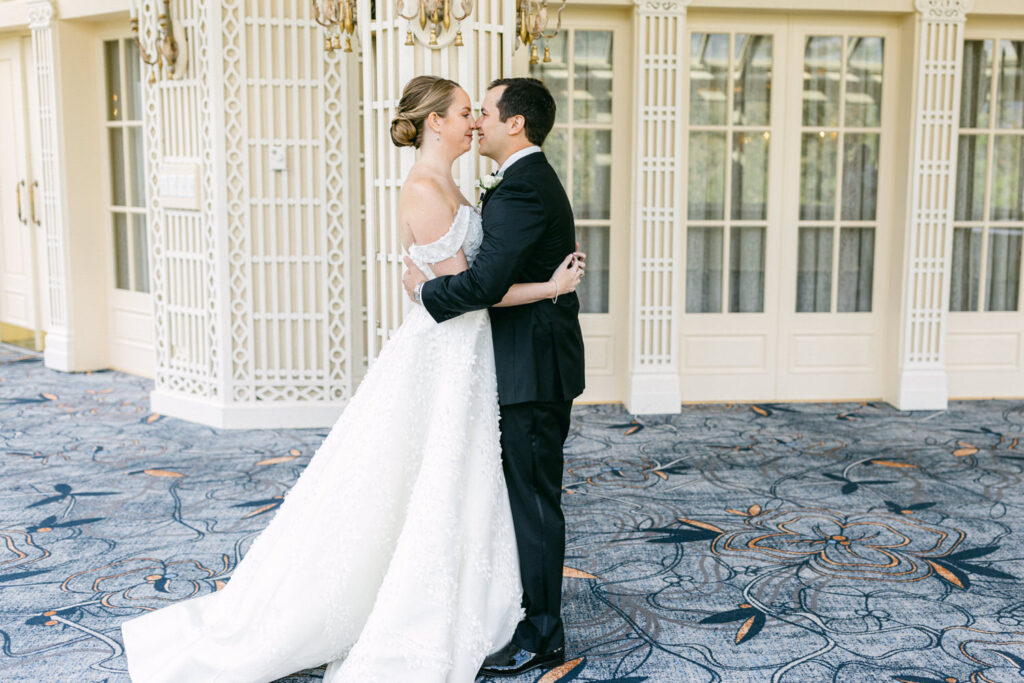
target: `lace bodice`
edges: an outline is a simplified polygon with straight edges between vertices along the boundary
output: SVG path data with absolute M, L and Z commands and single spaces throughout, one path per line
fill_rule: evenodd
M 430 265 L 449 259 L 462 249 L 469 265 L 472 265 L 474 259 L 479 250 L 483 236 L 481 215 L 475 208 L 469 205 L 462 205 L 457 211 L 449 230 L 439 239 L 431 243 L 422 245 L 414 244 L 409 247 L 408 254 L 424 274 L 431 280 L 435 277 Z

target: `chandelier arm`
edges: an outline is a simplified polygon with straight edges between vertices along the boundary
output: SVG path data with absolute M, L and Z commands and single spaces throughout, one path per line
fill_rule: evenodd
M 395 11 L 399 17 L 408 21 L 418 18 L 419 14 L 419 7 L 412 15 L 406 15 L 403 11 L 405 4 L 405 0 L 395 0 Z

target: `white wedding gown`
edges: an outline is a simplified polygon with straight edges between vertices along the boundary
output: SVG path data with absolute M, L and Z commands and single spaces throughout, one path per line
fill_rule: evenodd
M 244 682 L 269 681 L 328 662 L 324 683 L 429 683 L 473 681 L 484 656 L 508 643 L 522 614 L 518 558 L 508 498 L 501 468 L 496 380 L 488 312 L 477 310 L 438 325 L 421 306 L 415 306 L 387 344 L 266 529 L 259 535 L 222 590 L 147 613 L 121 625 L 130 675 L 135 683 Z M 430 278 L 430 264 L 449 258 L 461 248 L 471 264 L 482 240 L 481 219 L 473 207 L 463 206 L 445 236 L 429 245 L 411 247 L 410 256 Z

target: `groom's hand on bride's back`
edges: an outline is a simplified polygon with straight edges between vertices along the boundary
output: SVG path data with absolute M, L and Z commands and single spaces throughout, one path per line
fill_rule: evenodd
M 403 258 L 406 269 L 403 273 L 402 279 L 405 290 L 410 299 L 415 303 L 419 303 L 416 298 L 415 293 L 416 287 L 421 283 L 428 280 L 422 272 L 408 256 L 403 256 Z

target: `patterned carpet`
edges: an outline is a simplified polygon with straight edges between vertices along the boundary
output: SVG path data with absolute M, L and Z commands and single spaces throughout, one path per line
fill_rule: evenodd
M 717 405 L 686 407 L 679 416 L 635 419 L 617 406 L 578 407 L 567 449 L 564 504 L 569 528 L 563 599 L 570 661 L 558 671 L 523 676 L 517 683 L 568 681 L 618 683 L 704 681 L 982 683 L 1024 680 L 1024 552 L 1024 403 L 1011 401 L 959 402 L 943 413 L 902 413 L 885 404 Z M 219 589 L 326 434 L 326 430 L 221 431 L 150 413 L 147 398 L 151 381 L 113 371 L 70 375 L 48 371 L 36 354 L 0 345 L 0 681 L 127 681 L 117 626 L 142 610 Z M 294 674 L 288 681 L 317 680 L 323 669 Z

